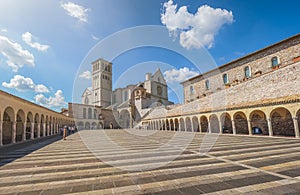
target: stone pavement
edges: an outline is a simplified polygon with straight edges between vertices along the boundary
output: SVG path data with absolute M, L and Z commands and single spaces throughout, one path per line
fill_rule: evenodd
M 133 131 L 129 133 L 122 130 L 91 130 L 73 134 L 65 141 L 56 138 L 43 140 L 43 142 L 5 153 L 0 153 L 0 194 L 66 194 L 70 193 L 95 194 L 199 194 L 205 193 L 212 194 L 300 194 L 300 140 L 285 138 L 255 137 L 244 136 L 222 135 L 209 138 L 205 134 L 167 131 Z M 213 147 L 206 153 L 200 153 L 200 147 L 209 149 L 213 143 Z

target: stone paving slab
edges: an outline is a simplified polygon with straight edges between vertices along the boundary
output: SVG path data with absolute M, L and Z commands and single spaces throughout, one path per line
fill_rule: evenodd
M 103 131 L 97 130 L 81 131 L 68 137 L 66 141 L 54 139 L 51 144 L 49 140 L 42 140 L 45 142 L 22 148 L 11 149 L 0 155 L 0 194 L 91 194 L 201 194 L 205 193 L 212 194 L 280 194 L 289 193 L 300 194 L 300 141 L 296 139 L 223 135 L 218 136 L 210 151 L 206 154 L 199 153 L 200 144 L 204 142 L 208 148 L 210 144 L 202 133 L 194 133 L 162 131 L 111 130 Z M 192 134 L 190 142 L 186 142 Z

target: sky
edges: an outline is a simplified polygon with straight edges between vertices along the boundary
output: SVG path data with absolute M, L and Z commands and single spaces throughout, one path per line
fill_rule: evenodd
M 299 33 L 300 27 L 298 10 L 300 2 L 293 0 L 280 1 L 264 0 L 168 0 L 65 0 L 56 1 L 52 0 L 0 0 L 0 89 L 7 92 L 56 111 L 67 106 L 67 102 L 80 102 L 81 95 L 86 87 L 91 86 L 91 62 L 99 58 L 103 58 L 113 63 L 113 88 L 122 87 L 132 83 L 137 83 L 144 80 L 145 73 L 153 72 L 159 67 L 164 75 L 169 87 L 169 99 L 176 103 L 182 102 L 182 87 L 179 83 L 185 80 L 282 40 Z

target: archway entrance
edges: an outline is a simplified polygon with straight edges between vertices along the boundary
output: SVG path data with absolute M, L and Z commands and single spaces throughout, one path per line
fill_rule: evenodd
M 220 132 L 219 121 L 216 115 L 214 114 L 210 116 L 210 122 L 211 132 L 214 133 L 218 133 Z
M 247 119 L 245 114 L 241 112 L 239 112 L 234 115 L 234 120 L 236 129 L 236 133 L 239 134 L 249 134 L 248 127 Z
M 16 142 L 19 142 L 23 140 L 24 128 L 25 116 L 25 112 L 24 114 L 23 110 L 19 110 L 17 114 L 16 127 Z
M 203 116 L 201 116 L 200 121 L 201 128 L 201 132 L 208 132 L 208 121 L 207 117 Z
M 192 119 L 193 129 L 194 132 L 199 132 L 200 131 L 199 128 L 199 124 L 198 119 L 195 115 Z
M 291 136 L 295 136 L 295 131 L 292 116 L 291 114 L 287 109 L 283 108 L 277 108 L 271 112 L 271 121 L 272 125 L 273 135 Z
M 10 107 L 9 107 L 5 109 L 3 117 L 2 132 L 2 141 L 3 145 L 9 144 L 12 143 L 13 135 L 13 129 L 14 113 L 13 109 Z
M 220 118 L 221 118 L 222 130 L 223 133 L 228 133 L 232 134 L 233 132 L 232 123 L 230 115 L 227 113 L 223 113 Z
M 268 125 L 265 113 L 259 110 L 256 110 L 250 113 L 250 118 L 252 126 L 252 128 L 257 128 L 261 129 L 263 135 L 269 135 Z
M 189 117 L 187 117 L 186 120 L 186 131 L 187 131 L 191 132 L 192 130 L 192 126 L 191 121 Z

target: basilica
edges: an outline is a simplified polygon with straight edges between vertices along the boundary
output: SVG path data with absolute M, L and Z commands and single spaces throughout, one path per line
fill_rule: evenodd
M 82 101 L 81 103 L 69 103 L 68 111 L 70 116 L 73 116 L 79 129 L 90 129 L 113 128 L 122 128 L 137 127 L 140 121 L 148 115 L 154 108 L 173 104 L 173 102 L 168 101 L 168 89 L 167 84 L 161 71 L 159 68 L 153 73 L 145 73 L 145 81 L 129 85 L 123 88 L 112 89 L 112 63 L 101 58 L 91 63 L 92 67 L 92 86 L 85 89 L 81 97 Z

